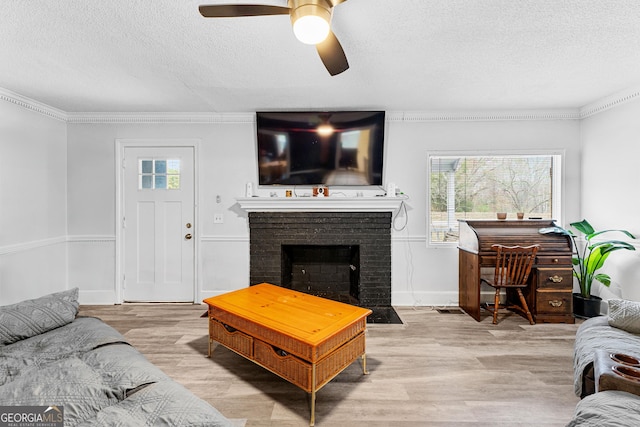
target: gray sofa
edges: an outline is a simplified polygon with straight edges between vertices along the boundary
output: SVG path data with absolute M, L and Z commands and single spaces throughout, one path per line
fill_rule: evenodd
M 2 407 L 44 406 L 48 408 L 55 407 L 61 414 L 65 426 L 180 426 L 233 427 L 232 423 L 210 405 L 167 376 L 127 342 L 125 337 L 99 319 L 90 317 L 78 317 L 77 288 L 57 293 L 12 305 L 0 307 L 0 399 Z
M 594 361 L 596 353 L 601 350 L 607 354 L 626 354 L 640 359 L 640 303 L 622 300 L 609 300 L 608 315 L 587 319 L 577 330 L 574 348 L 574 392 L 582 399 L 578 404 L 568 427 L 578 426 L 589 427 L 613 427 L 640 426 L 640 397 L 635 394 L 619 390 L 609 390 L 596 392 Z

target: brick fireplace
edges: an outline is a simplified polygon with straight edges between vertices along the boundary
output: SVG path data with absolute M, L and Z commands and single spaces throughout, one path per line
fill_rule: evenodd
M 391 305 L 391 212 L 249 212 L 250 242 L 250 284 L 266 282 L 371 309 L 375 312 L 368 321 L 378 323 L 401 323 Z

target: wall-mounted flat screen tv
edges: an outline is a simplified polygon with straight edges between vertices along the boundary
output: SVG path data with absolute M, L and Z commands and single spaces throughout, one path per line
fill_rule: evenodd
M 381 186 L 383 182 L 383 168 L 385 111 L 336 111 L 334 112 L 257 112 L 257 144 L 259 185 L 356 186 Z

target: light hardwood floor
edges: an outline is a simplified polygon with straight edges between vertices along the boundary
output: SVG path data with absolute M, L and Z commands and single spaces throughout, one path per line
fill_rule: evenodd
M 396 309 L 405 324 L 399 325 L 369 324 L 367 332 L 367 364 L 371 375 L 364 376 L 357 361 L 317 393 L 316 423 L 319 427 L 497 426 L 564 426 L 570 419 L 578 399 L 573 393 L 572 354 L 575 332 L 579 324 L 545 324 L 529 325 L 526 319 L 512 313 L 500 314 L 498 326 L 485 314 L 481 323 L 464 314 L 442 313 L 428 307 Z M 248 427 L 295 427 L 308 425 L 309 401 L 305 392 L 221 346 L 217 346 L 211 359 L 207 358 L 208 330 L 207 319 L 200 317 L 207 310 L 205 305 L 179 304 L 127 304 L 115 306 L 81 306 L 80 314 L 99 317 L 125 335 L 136 348 L 171 377 L 214 406 L 227 416 Z

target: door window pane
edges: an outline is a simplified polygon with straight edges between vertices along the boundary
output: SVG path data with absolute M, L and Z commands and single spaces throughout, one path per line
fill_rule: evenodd
M 179 174 L 180 172 L 180 160 L 178 159 L 169 159 L 171 160 L 167 160 L 167 174 Z
M 165 174 L 166 172 L 166 160 L 155 160 L 155 173 L 158 174 Z
M 141 163 L 141 172 L 145 174 L 154 172 L 153 171 L 153 161 L 151 160 L 142 160 Z
M 168 175 L 168 181 L 167 188 L 170 189 L 179 189 L 180 187 L 180 175 Z
M 180 188 L 180 172 L 181 166 L 180 159 L 141 159 L 139 162 L 139 189 L 143 189 L 147 190 L 152 189 L 158 190 L 163 189 L 175 190 Z
M 155 188 L 158 189 L 166 189 L 167 187 L 167 179 L 166 175 L 156 175 L 155 178 Z
M 141 178 L 141 188 L 144 189 L 152 189 L 153 187 L 153 180 L 151 175 L 142 175 Z

